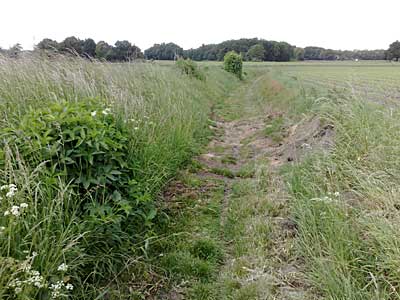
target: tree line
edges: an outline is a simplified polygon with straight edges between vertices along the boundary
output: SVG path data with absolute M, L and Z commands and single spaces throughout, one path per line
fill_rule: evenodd
M 92 58 L 116 62 L 119 61 L 129 61 L 137 59 L 143 59 L 144 57 L 143 53 L 140 48 L 126 40 L 118 41 L 113 45 L 110 45 L 103 41 L 96 42 L 90 38 L 82 40 L 73 36 L 67 38 L 60 42 L 46 38 L 41 41 L 36 45 L 35 44 L 34 52 L 42 53 L 48 56 L 52 56 L 55 54 L 61 54 L 79 56 L 87 58 Z M 0 53 L 12 57 L 18 57 L 22 52 L 22 48 L 20 44 L 17 44 L 6 50 L 0 48 Z
M 276 62 L 311 60 L 383 60 L 389 58 L 388 51 L 382 49 L 376 50 L 339 50 L 327 49 L 319 47 L 307 47 L 303 48 L 297 47 L 285 42 L 270 41 L 256 38 L 248 39 L 229 40 L 218 44 L 204 44 L 197 48 L 185 50 L 181 47 L 173 43 L 164 44 L 156 44 L 143 52 L 146 59 L 167 60 L 172 60 L 178 57 L 189 58 L 195 61 L 222 61 L 226 53 L 233 51 L 241 55 L 244 61 L 278 61 Z M 399 56 L 400 58 L 400 41 L 399 43 Z
M 118 41 L 113 45 L 110 45 L 104 41 L 100 41 L 97 43 L 92 39 L 90 38 L 82 40 L 71 35 L 59 43 L 57 41 L 49 39 L 44 39 L 36 45 L 35 50 L 44 51 L 47 53 L 55 52 L 72 54 L 90 58 L 95 58 L 110 61 L 128 61 L 136 59 L 145 58 L 140 48 L 126 40 Z
M 303 48 L 297 47 L 286 42 L 280 42 L 254 38 L 248 39 L 244 38 L 235 40 L 229 40 L 216 44 L 204 44 L 197 48 L 193 48 L 186 50 L 174 43 L 166 43 L 156 44 L 142 52 L 140 48 L 126 40 L 117 41 L 113 46 L 104 41 L 100 41 L 96 43 L 92 38 L 82 39 L 72 36 L 67 38 L 60 42 L 46 38 L 39 42 L 35 47 L 34 52 L 43 52 L 50 56 L 55 53 L 77 55 L 82 57 L 99 59 L 113 62 L 124 61 L 128 61 L 137 59 L 160 60 L 175 60 L 179 58 L 187 58 L 197 61 L 222 61 L 226 53 L 233 51 L 241 55 L 243 60 L 248 61 L 278 61 L 276 62 L 311 60 L 399 60 L 400 56 L 400 42 L 397 41 L 391 44 L 388 50 L 336 50 L 310 46 Z M 21 44 L 17 44 L 7 50 L 0 49 L 0 53 L 5 54 L 11 57 L 17 57 L 22 51 Z

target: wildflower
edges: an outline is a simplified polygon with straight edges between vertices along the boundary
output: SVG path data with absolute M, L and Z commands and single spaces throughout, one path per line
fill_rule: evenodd
M 107 115 L 111 113 L 111 109 L 110 108 L 106 108 L 106 109 L 102 111 L 103 116 L 104 115 Z
M 6 228 L 4 226 L 0 226 L 0 233 L 2 233 Z
M 68 265 L 67 265 L 64 263 L 63 263 L 56 269 L 59 271 L 66 272 L 68 269 Z
M 21 203 L 20 206 L 20 208 L 27 208 L 28 206 L 28 204 L 26 203 Z
M 51 291 L 52 289 L 51 295 L 53 299 L 60 297 L 61 293 L 61 289 L 64 287 L 64 283 L 62 281 L 58 281 L 54 284 L 51 284 L 49 288 Z
M 94 117 L 96 116 L 97 112 L 98 111 L 93 111 L 92 113 L 91 111 L 91 116 Z
M 4 216 L 8 216 L 10 213 L 9 209 L 8 211 L 7 209 L 4 213 Z
M 20 207 L 15 205 L 14 204 L 11 208 L 10 213 L 11 211 L 11 214 L 17 217 L 20 215 Z
M 138 130 L 139 128 L 138 127 L 134 127 L 134 130 Z
M 18 294 L 21 292 L 22 292 L 22 288 L 20 287 L 16 287 L 15 289 L 15 293 Z
M 64 287 L 68 290 L 71 290 L 72 291 L 74 287 L 73 286 L 73 285 L 69 283 Z
M 32 270 L 28 272 L 29 277 L 30 276 L 25 282 L 28 284 L 30 284 L 38 288 L 42 288 L 44 285 L 44 278 L 39 274 L 41 273 L 35 270 Z
M 339 192 L 335 192 L 334 195 L 335 197 L 339 197 L 340 193 Z
M 10 185 L 5 185 L 0 187 L 0 189 L 1 191 L 8 190 L 7 194 L 6 192 L 6 197 L 9 198 L 13 197 L 18 190 L 15 184 L 8 184 Z

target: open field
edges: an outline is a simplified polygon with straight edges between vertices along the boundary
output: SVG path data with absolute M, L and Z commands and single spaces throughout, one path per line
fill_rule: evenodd
M 38 59 L 0 59 L 0 299 L 64 299 L 281 300 L 319 299 L 384 300 L 400 299 L 400 235 L 399 191 L 400 177 L 400 111 L 397 104 L 399 99 L 400 65 L 383 62 L 339 62 L 245 63 L 243 81 L 221 69 L 221 63 L 202 62 L 194 75 L 186 74 L 173 62 L 133 63 L 103 63 L 63 57 L 51 60 Z
M 334 89 L 339 92 L 344 91 L 351 93 L 355 96 L 363 99 L 367 99 L 378 103 L 383 102 L 387 104 L 394 104 L 400 100 L 400 90 L 399 85 L 400 75 L 400 64 L 383 61 L 360 61 L 358 62 L 314 62 L 292 63 L 275 63 L 267 64 L 275 69 L 279 69 L 286 75 L 292 76 L 293 79 L 299 80 L 304 87 L 309 87 L 319 89 Z

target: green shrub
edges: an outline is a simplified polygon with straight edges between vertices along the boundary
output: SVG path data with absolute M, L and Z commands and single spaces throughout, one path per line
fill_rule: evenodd
M 200 69 L 197 64 L 190 59 L 178 59 L 176 62 L 176 66 L 185 74 L 200 80 L 204 80 L 206 79 L 205 75 Z
M 56 103 L 41 109 L 32 110 L 24 115 L 17 125 L 3 129 L 1 134 L 4 145 L 0 148 L 8 147 L 20 155 L 27 165 L 33 168 L 46 161 L 45 178 L 49 184 L 57 184 L 60 178 L 69 183 L 74 190 L 80 197 L 80 214 L 89 216 L 91 226 L 109 222 L 119 223 L 123 221 L 125 216 L 136 214 L 141 201 L 148 198 L 138 190 L 130 162 L 126 160 L 128 150 L 129 132 L 125 123 L 118 119 L 113 112 L 98 101 L 89 99 L 85 101 Z M 107 218 L 107 222 L 101 221 Z
M 242 75 L 243 61 L 241 55 L 240 55 L 233 51 L 229 51 L 224 57 L 224 69 L 228 72 L 235 74 L 239 79 L 242 79 Z

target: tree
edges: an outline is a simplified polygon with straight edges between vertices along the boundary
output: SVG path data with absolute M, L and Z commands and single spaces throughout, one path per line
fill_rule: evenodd
M 302 61 L 304 60 L 304 56 L 305 52 L 303 48 L 296 47 L 294 50 L 294 56 L 295 60 Z
M 17 58 L 20 54 L 21 53 L 23 48 L 22 48 L 21 44 L 18 43 L 8 49 L 8 55 L 12 58 Z
M 229 72 L 234 74 L 240 79 L 242 79 L 242 73 L 243 63 L 242 56 L 233 51 L 230 51 L 224 55 L 224 69 Z
M 325 50 L 324 48 L 316 47 L 305 47 L 304 50 L 304 56 L 305 60 L 322 60 L 323 58 L 323 51 Z
M 129 41 L 126 40 L 122 41 L 118 41 L 115 43 L 114 52 L 114 59 L 120 61 L 129 61 L 133 59 L 143 58 L 143 55 L 141 51 L 137 46 L 133 45 L 129 42 Z
M 60 43 L 60 51 L 81 55 L 82 53 L 82 45 L 81 41 L 77 38 L 73 36 L 69 37 L 67 37 L 64 41 Z
M 179 58 L 180 57 L 184 56 L 184 52 L 182 48 L 176 44 L 172 43 L 164 43 L 160 44 L 155 44 L 144 52 L 144 56 L 148 59 L 163 60 L 175 60 Z
M 39 50 L 52 51 L 57 51 L 59 47 L 59 45 L 57 41 L 51 39 L 45 38 L 43 40 L 38 43 L 35 47 L 35 49 Z
M 397 61 L 399 60 L 400 56 L 400 43 L 398 40 L 390 44 L 388 51 L 387 50 L 388 57 L 390 60 L 395 59 Z
M 113 47 L 104 41 L 99 41 L 96 46 L 95 50 L 95 54 L 96 58 L 106 60 L 111 60 L 113 53 Z
M 81 43 L 82 49 L 82 54 L 86 57 L 90 57 L 94 58 L 96 54 L 96 44 L 93 39 L 89 38 L 87 39 L 86 39 Z
M 247 53 L 247 58 L 251 61 L 263 61 L 265 54 L 265 50 L 262 44 L 257 44 L 250 47 L 250 48 Z
M 128 61 L 131 59 L 132 53 L 132 46 L 130 42 L 126 40 L 122 41 L 117 41 L 115 44 L 114 50 L 115 56 L 114 58 L 119 61 Z

